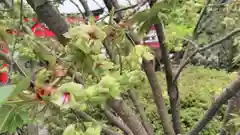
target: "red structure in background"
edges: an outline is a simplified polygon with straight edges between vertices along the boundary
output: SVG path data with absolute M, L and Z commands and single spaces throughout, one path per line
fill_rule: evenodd
M 156 32 L 155 28 L 153 25 L 150 31 L 149 31 L 146 37 L 144 37 L 143 42 L 144 44 L 149 46 L 153 48 L 159 48 L 160 46 Z
M 33 33 L 36 37 L 55 37 L 55 34 L 50 30 L 42 23 L 36 18 L 24 18 L 24 23 L 33 22 L 34 24 L 35 25 L 31 26 L 31 29 Z M 66 19 L 66 23 L 67 22 L 71 24 L 72 23 L 83 22 L 84 20 L 82 18 L 78 17 L 79 18 L 75 17 L 67 17 Z M 20 36 L 25 34 L 24 33 L 23 31 L 19 31 L 12 29 L 7 29 L 6 32 L 12 35 L 15 34 Z M 99 19 L 99 16 L 95 16 L 96 20 Z
M 8 81 L 8 71 L 4 71 L 6 72 L 1 72 L 0 77 L 0 83 L 3 85 L 7 83 Z M 7 42 L 6 44 L 5 42 L 6 46 L 5 47 L 2 43 L 1 46 L 1 51 L 6 54 L 8 54 Z M 8 68 L 8 64 L 4 63 L 2 66 L 1 68 L 0 66 L 0 69 L 7 68 Z

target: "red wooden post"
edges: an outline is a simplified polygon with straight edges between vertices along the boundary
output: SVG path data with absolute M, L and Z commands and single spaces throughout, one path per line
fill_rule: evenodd
M 5 71 L 0 72 L 0 84 L 3 85 L 7 84 L 8 83 L 8 68 L 10 66 L 2 60 L 1 59 L 1 63 L 2 65 L 0 67 L 1 71 L 3 68 L 6 68 L 7 70 Z M 0 43 L 0 47 L 1 47 L 0 51 L 6 54 L 8 54 L 8 44 L 6 42 L 2 41 Z

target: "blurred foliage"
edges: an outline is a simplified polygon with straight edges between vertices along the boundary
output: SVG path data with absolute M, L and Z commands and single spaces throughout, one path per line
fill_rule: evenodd
M 214 69 L 210 69 L 202 67 L 188 66 L 183 72 L 180 77 L 179 86 L 180 91 L 181 113 L 181 119 L 182 125 L 184 132 L 188 131 L 203 115 L 212 102 L 223 90 L 236 76 L 236 73 L 232 73 L 230 74 L 224 71 L 219 71 Z M 159 135 L 163 134 L 162 131 L 162 127 L 159 121 L 157 112 L 156 111 L 156 107 L 154 103 L 149 85 L 145 83 L 145 86 L 136 90 L 141 97 L 141 102 L 145 105 L 145 110 L 152 124 L 154 125 L 156 133 Z M 202 135 L 214 135 L 218 133 L 220 128 L 224 113 L 224 106 L 218 113 L 214 118 L 207 126 L 201 134 Z M 158 72 L 158 76 L 161 84 L 164 91 L 164 95 L 166 102 L 169 106 L 168 94 L 167 94 L 164 74 Z
M 217 1 L 213 1 L 209 3 L 206 9 L 206 11 L 203 15 L 198 28 L 196 32 L 196 36 L 195 38 L 196 42 L 202 46 L 207 44 L 220 38 L 225 36 L 226 34 L 235 29 L 240 25 L 239 15 L 240 15 L 239 5 L 239 1 L 237 0 L 233 0 L 223 4 Z M 201 53 L 197 56 L 195 58 L 199 65 L 204 65 L 213 68 L 219 69 L 223 69 L 229 71 L 235 71 L 238 66 L 237 58 L 239 54 L 239 42 L 237 42 L 239 38 L 239 34 L 236 35 L 222 42 L 218 45 L 206 51 Z

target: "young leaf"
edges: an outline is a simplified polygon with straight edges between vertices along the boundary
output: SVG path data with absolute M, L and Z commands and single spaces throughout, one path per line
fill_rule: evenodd
M 22 127 L 23 125 L 23 121 L 19 115 L 14 115 L 13 119 L 12 120 L 10 125 L 9 123 L 8 130 L 9 132 L 14 133 L 18 127 Z
M 86 53 L 86 54 L 90 52 L 90 49 L 87 45 L 87 40 L 83 38 L 79 38 L 79 40 L 78 38 L 75 44 L 76 48 L 77 47 L 85 53 Z
M 9 98 L 16 87 L 15 85 L 4 85 L 6 86 L 1 86 L 0 89 L 0 107 L 3 103 L 4 104 L 5 101 Z
M 113 7 L 110 12 L 109 19 L 109 24 L 112 24 L 114 15 L 115 13 L 115 8 Z
M 72 82 L 68 82 L 70 83 L 65 83 L 58 88 L 58 91 L 64 92 L 68 92 L 72 94 L 77 93 L 81 92 L 79 93 L 81 93 L 82 90 L 83 92 L 83 85 Z
M 54 67 L 56 63 L 56 59 L 57 59 L 54 55 L 45 48 L 44 47 L 39 45 L 35 45 L 34 47 L 34 51 L 40 59 L 48 61 L 50 69 L 51 68 L 52 68 Z
M 9 124 L 10 124 L 14 117 L 14 114 L 15 108 L 11 106 L 3 105 L 0 109 L 0 132 L 4 132 L 7 128 L 8 129 Z
M 30 78 L 28 77 L 24 77 L 24 78 L 20 80 L 20 81 L 16 86 L 12 94 L 11 93 L 11 97 L 15 97 L 16 96 L 21 92 L 27 89 L 30 85 Z
M 72 124 L 68 126 L 64 131 L 63 135 L 75 135 L 75 125 Z
M 85 135 L 100 135 L 101 133 L 101 128 L 99 127 L 94 128 L 90 127 L 86 130 Z

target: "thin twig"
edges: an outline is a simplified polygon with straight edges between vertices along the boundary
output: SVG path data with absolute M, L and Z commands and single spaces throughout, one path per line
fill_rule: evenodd
M 213 41 L 213 42 L 208 44 L 203 47 L 197 49 L 183 62 L 177 70 L 175 75 L 173 79 L 173 82 L 176 82 L 180 74 L 183 69 L 196 54 L 203 51 L 207 50 L 221 43 L 231 37 L 239 33 L 240 32 L 240 28 L 239 28 L 237 29 L 236 29 L 231 32 L 225 36 L 219 39 L 220 40 Z M 195 43 L 193 41 L 189 43 L 194 43 L 195 46 L 197 44 Z
M 69 1 L 73 4 L 74 4 L 82 16 L 85 17 L 85 16 L 78 4 L 72 0 Z
M 85 15 L 88 17 L 92 15 L 92 13 L 89 8 L 88 4 L 86 0 L 79 0 L 79 1 L 82 5 L 85 11 Z
M 197 33 L 197 31 L 199 27 L 203 17 L 207 10 L 207 8 L 210 2 L 210 0 L 206 0 L 205 3 L 205 4 L 201 12 L 197 22 L 193 31 L 193 37 L 195 37 Z
M 122 135 L 122 134 L 115 132 L 114 131 L 110 129 L 105 126 L 101 125 L 94 119 L 86 113 L 82 111 L 78 111 L 71 109 L 71 113 L 72 112 L 77 116 L 85 120 L 85 121 L 92 122 L 98 125 L 102 126 L 102 132 L 103 132 L 107 135 Z
M 134 5 L 133 5 L 126 7 L 118 9 L 115 10 L 114 14 L 119 13 L 117 12 L 121 12 L 127 10 L 132 9 L 138 6 L 140 4 L 136 4 Z M 108 13 L 108 14 L 100 18 L 98 21 L 104 19 L 112 14 Z
M 120 71 L 120 75 L 122 75 L 123 69 L 122 57 L 121 54 L 120 49 L 117 44 L 116 47 L 119 59 Z

